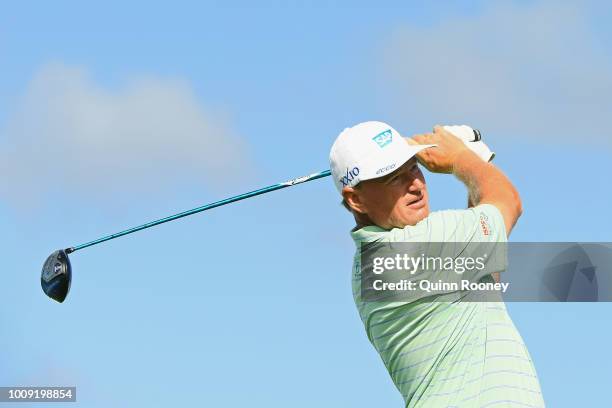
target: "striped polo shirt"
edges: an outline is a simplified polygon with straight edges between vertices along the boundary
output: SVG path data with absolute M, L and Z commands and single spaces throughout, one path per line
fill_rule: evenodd
M 458 292 L 445 293 L 433 301 L 432 296 L 409 302 L 367 302 L 361 300 L 361 267 L 360 246 L 364 242 L 446 242 L 451 246 L 457 242 L 506 242 L 506 234 L 503 217 L 494 205 L 484 204 L 469 209 L 434 212 L 416 225 L 399 229 L 385 230 L 375 226 L 367 226 L 351 233 L 357 247 L 353 268 L 353 296 L 368 337 L 380 356 L 394 383 L 402 395 L 407 407 L 543 407 L 544 403 L 536 371 L 525 344 L 509 316 L 500 295 Z M 486 275 L 480 282 L 493 282 L 491 275 Z

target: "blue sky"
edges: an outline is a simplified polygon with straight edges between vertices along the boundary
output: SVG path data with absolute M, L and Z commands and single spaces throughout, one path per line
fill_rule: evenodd
M 70 296 L 61 306 L 44 297 L 39 285 L 40 266 L 50 252 L 198 205 L 327 168 L 329 147 L 342 128 L 366 120 L 386 120 L 406 136 L 430 129 L 436 123 L 465 123 L 480 128 L 497 155 L 496 161 L 520 190 L 526 210 L 511 238 L 516 241 L 611 241 L 609 166 L 612 155 L 612 133 L 608 126 L 612 80 L 611 6 L 594 2 L 391 2 L 375 6 L 365 2 L 279 2 L 257 7 L 236 2 L 107 2 L 95 4 L 23 2 L 5 6 L 0 17 L 0 170 L 0 220 L 5 266 L 0 324 L 0 385 L 77 385 L 80 406 L 297 406 L 400 406 L 401 400 L 366 337 L 352 301 L 349 278 L 353 247 L 348 232 L 353 225 L 329 179 L 258 197 L 93 247 L 72 255 L 74 278 Z M 525 304 L 509 304 L 510 312 L 531 351 L 549 407 L 596 406 L 607 400 L 610 358 L 609 304 Z M 434 209 L 457 208 L 465 204 L 464 188 L 449 176 L 427 175 Z

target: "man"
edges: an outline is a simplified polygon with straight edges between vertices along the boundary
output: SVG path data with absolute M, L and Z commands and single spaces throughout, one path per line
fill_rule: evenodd
M 463 292 L 447 293 L 445 298 L 431 296 L 409 302 L 370 302 L 362 299 L 360 246 L 367 242 L 425 242 L 448 243 L 449 248 L 457 242 L 476 243 L 505 242 L 522 211 L 519 195 L 509 179 L 495 166 L 481 159 L 463 141 L 439 126 L 431 133 L 404 139 L 390 126 L 381 122 L 366 122 L 344 130 L 335 141 L 330 154 L 332 175 L 346 207 L 354 216 L 357 225 L 351 233 L 357 247 L 353 268 L 353 290 L 354 298 L 369 339 L 380 355 L 393 381 L 404 398 L 406 407 L 542 407 L 544 403 L 535 369 L 522 339 L 507 313 L 501 298 L 493 302 L 466 301 Z M 470 208 L 463 210 L 450 210 L 430 213 L 427 185 L 417 161 L 432 172 L 453 174 L 468 187 Z M 481 282 L 494 282 L 490 274 L 482 278 Z

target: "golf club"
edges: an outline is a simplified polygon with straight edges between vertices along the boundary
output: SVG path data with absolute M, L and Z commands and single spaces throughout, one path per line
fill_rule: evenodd
M 41 285 L 43 290 L 46 295 L 60 303 L 64 301 L 70 288 L 72 272 L 68 254 L 110 240 L 142 230 L 217 207 L 252 197 L 317 179 L 329 176 L 331 173 L 330 169 L 320 172 L 296 178 L 285 182 L 272 185 L 249 192 L 201 206 L 190 210 L 185 211 L 163 218 L 109 235 L 75 246 L 64 249 L 56 250 L 48 257 L 43 265 L 41 276 Z
M 41 274 L 41 286 L 46 295 L 60 303 L 64 301 L 70 288 L 72 272 L 68 254 L 110 240 L 142 230 L 217 207 L 284 188 L 325 177 L 331 175 L 331 170 L 327 170 L 296 178 L 285 182 L 272 185 L 249 192 L 198 207 L 109 235 L 75 246 L 54 251 L 46 260 L 43 266 Z M 483 152 L 476 150 L 483 147 L 481 140 L 481 134 L 478 130 L 465 126 L 455 126 L 446 128 L 467 143 L 475 142 L 469 145 L 471 149 L 482 155 L 483 159 L 489 161 L 495 155 L 487 149 Z

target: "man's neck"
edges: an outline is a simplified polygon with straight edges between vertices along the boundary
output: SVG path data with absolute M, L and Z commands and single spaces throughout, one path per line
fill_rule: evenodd
M 353 213 L 355 219 L 356 225 L 352 230 L 353 232 L 365 227 L 375 225 L 371 220 L 366 214 Z

